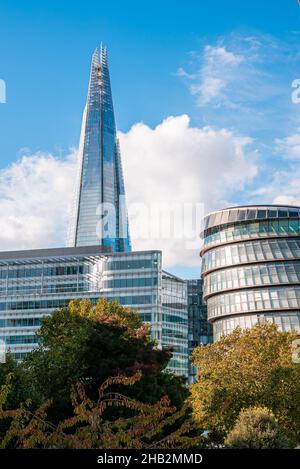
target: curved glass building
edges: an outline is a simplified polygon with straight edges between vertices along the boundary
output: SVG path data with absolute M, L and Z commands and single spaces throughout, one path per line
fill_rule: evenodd
M 204 244 L 201 252 L 202 262 L 202 275 L 204 282 L 204 296 L 208 309 L 208 319 L 213 325 L 215 341 L 223 334 L 228 334 L 238 326 L 245 328 L 268 321 L 277 324 L 280 330 L 300 330 L 300 207 L 267 205 L 269 206 L 244 206 L 229 208 L 209 214 L 204 220 L 204 229 L 202 233 Z

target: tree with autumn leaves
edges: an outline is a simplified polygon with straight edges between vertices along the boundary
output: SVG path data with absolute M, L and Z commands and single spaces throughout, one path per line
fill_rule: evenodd
M 284 432 L 283 428 L 279 425 L 278 421 L 272 411 L 267 408 L 259 407 L 251 407 L 241 411 L 234 426 L 228 434 L 225 440 L 225 446 L 230 448 L 245 449 L 265 449 L 288 448 L 290 443 Z
M 69 416 L 72 409 L 70 394 L 73 386 L 82 383 L 89 398 L 96 400 L 99 388 L 107 378 L 121 375 L 127 377 L 141 372 L 141 378 L 128 391 L 128 395 L 146 403 L 155 403 L 166 394 L 175 406 L 180 407 L 188 394 L 183 379 L 166 372 L 165 369 L 172 354 L 170 349 L 159 350 L 150 337 L 149 328 L 134 310 L 122 307 L 117 301 L 109 302 L 101 298 L 94 306 L 89 300 L 73 301 L 66 307 L 55 311 L 51 317 L 45 318 L 39 331 L 40 345 L 20 366 L 24 369 L 32 384 L 29 396 L 39 405 L 50 399 L 52 400 L 51 412 L 54 420 Z
M 130 387 L 135 385 L 141 378 L 141 373 L 137 373 L 131 377 L 121 376 L 107 379 L 99 388 L 98 398 L 95 402 L 87 396 L 84 386 L 78 382 L 72 389 L 71 396 L 73 411 L 71 415 L 54 424 L 49 419 L 49 409 L 51 409 L 51 401 L 47 401 L 37 409 L 31 409 L 31 401 L 26 402 L 17 409 L 5 410 L 5 403 L 10 391 L 11 376 L 8 375 L 6 384 L 0 388 L 0 418 L 9 422 L 7 430 L 0 442 L 0 448 L 14 448 L 27 449 L 31 448 L 54 449 L 157 449 L 202 447 L 205 443 L 205 438 L 200 433 L 195 423 L 189 414 L 187 403 L 178 410 L 171 403 L 166 395 L 153 405 L 140 402 L 116 391 L 111 392 L 110 387 L 117 386 Z M 113 410 L 114 418 L 107 418 L 107 410 Z M 122 415 L 125 409 L 128 416 Z M 121 411 L 119 418 L 115 415 Z
M 70 302 L 68 307 L 55 311 L 51 317 L 44 319 L 39 334 L 41 346 L 19 365 L 10 356 L 0 371 L 0 385 L 2 384 L 0 400 L 0 439 L 2 447 L 76 448 L 111 447 L 150 447 L 191 446 L 202 437 L 198 427 L 191 418 L 190 404 L 184 402 L 188 392 L 183 379 L 164 371 L 173 353 L 170 349 L 159 350 L 150 338 L 149 327 L 142 322 L 136 312 L 117 303 L 100 299 L 96 305 L 87 300 Z M 17 381 L 19 392 L 15 394 Z
M 211 439 L 216 443 L 223 444 L 224 440 L 239 419 L 241 411 L 253 407 L 261 407 L 269 409 L 278 424 L 290 442 L 291 447 L 295 447 L 300 441 L 300 364 L 293 361 L 293 344 L 297 337 L 296 332 L 279 332 L 276 326 L 271 324 L 263 324 L 243 331 L 238 328 L 230 334 L 211 345 L 197 348 L 193 355 L 194 361 L 198 368 L 199 376 L 198 382 L 191 387 L 191 397 L 194 418 L 200 425 L 209 430 Z
M 0 364 L 0 446 L 12 448 L 173 448 L 238 446 L 245 447 L 293 447 L 300 443 L 300 365 L 292 361 L 292 346 L 297 336 L 294 332 L 279 332 L 274 325 L 266 324 L 244 331 L 238 329 L 211 345 L 198 347 L 193 354 L 199 373 L 198 382 L 188 390 L 182 379 L 166 372 L 165 368 L 172 354 L 172 350 L 159 350 L 151 340 L 148 327 L 141 322 L 137 313 L 114 302 L 109 303 L 102 299 L 94 306 L 87 300 L 71 302 L 68 307 L 56 311 L 51 317 L 44 319 L 40 332 L 40 347 L 19 365 L 8 355 L 6 364 Z

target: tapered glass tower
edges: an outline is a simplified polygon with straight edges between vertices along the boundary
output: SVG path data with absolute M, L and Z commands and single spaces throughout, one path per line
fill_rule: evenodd
M 83 115 L 78 162 L 78 174 L 71 219 L 68 241 L 68 246 L 86 246 L 99 245 L 111 247 L 113 252 L 122 252 L 131 250 L 122 166 L 119 147 L 117 138 L 106 48 L 101 47 L 96 49 L 93 55 L 92 60 L 87 101 Z

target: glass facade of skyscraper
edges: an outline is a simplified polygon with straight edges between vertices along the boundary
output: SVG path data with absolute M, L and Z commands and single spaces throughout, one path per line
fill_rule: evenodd
M 202 259 L 202 274 L 204 281 L 204 296 L 208 306 L 208 317 L 214 327 L 214 339 L 230 332 L 239 325 L 243 328 L 267 321 L 277 324 L 280 330 L 300 330 L 300 208 L 291 206 L 274 206 L 251 206 L 230 208 L 209 214 L 205 219 L 203 235 L 204 245 L 201 253 Z
M 0 342 L 19 360 L 39 344 L 36 334 L 43 317 L 48 316 L 57 308 L 67 305 L 71 299 L 89 298 L 94 303 L 102 296 L 110 300 L 118 300 L 122 305 L 134 308 L 139 312 L 142 320 L 150 324 L 152 339 L 156 341 L 158 347 L 172 346 L 174 353 L 167 369 L 179 375 L 187 376 L 188 340 L 187 295 L 185 282 L 162 270 L 162 256 L 160 251 L 153 251 L 122 253 L 111 253 L 109 249 L 96 246 L 51 249 L 17 252 L 0 252 Z
M 185 281 L 163 270 L 162 275 L 162 296 L 161 300 L 162 306 L 162 315 L 161 322 L 162 326 L 161 333 L 161 344 L 165 347 L 172 347 L 173 351 L 173 356 L 169 363 L 168 369 L 178 374 L 176 370 L 182 370 L 181 374 L 188 377 L 188 324 L 187 301 L 187 286 Z
M 195 348 L 200 345 L 207 345 L 213 342 L 213 336 L 212 325 L 208 322 L 207 315 L 207 306 L 204 301 L 203 296 L 203 279 L 194 279 L 192 280 L 187 280 L 188 308 L 188 339 L 189 357 Z M 189 358 L 189 384 L 196 382 L 197 370 L 193 363 Z
M 20 360 L 38 345 L 37 331 L 43 317 L 50 315 L 55 309 L 67 305 L 70 300 L 86 298 L 94 302 L 103 297 L 109 300 L 118 300 L 120 304 L 137 309 L 142 320 L 151 325 L 151 335 L 158 347 L 172 347 L 173 355 L 167 370 L 188 377 L 188 334 L 187 289 L 186 282 L 162 270 L 162 255 L 160 251 L 131 252 L 124 184 L 120 152 L 117 137 L 106 49 L 102 47 L 93 53 L 87 101 L 83 117 L 79 151 L 78 174 L 67 248 L 12 252 L 0 252 L 0 355 L 3 347 Z
M 78 156 L 78 173 L 68 241 L 68 246 L 86 246 L 95 245 L 110 246 L 114 252 L 126 252 L 131 251 L 123 175 L 119 146 L 117 138 L 106 48 L 101 47 L 100 51 L 96 50 L 93 55 L 92 60 L 87 101 L 83 115 L 81 135 Z

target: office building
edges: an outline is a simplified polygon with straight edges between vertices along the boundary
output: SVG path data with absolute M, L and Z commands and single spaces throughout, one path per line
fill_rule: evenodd
M 270 322 L 278 325 L 279 329 L 285 331 L 296 330 L 300 332 L 300 208 L 291 206 L 243 206 L 230 208 L 211 213 L 205 218 L 203 234 L 204 244 L 201 252 L 202 260 L 202 275 L 204 282 L 204 298 L 207 303 L 209 321 L 213 324 L 214 340 L 220 338 L 222 334 L 228 334 L 238 326 L 245 328 L 251 327 L 258 323 Z
M 78 177 L 71 220 L 68 247 L 16 252 L 0 252 L 0 343 L 20 361 L 38 345 L 36 333 L 43 317 L 50 315 L 55 309 L 67 305 L 71 299 L 87 298 L 94 302 L 103 297 L 109 300 L 118 300 L 122 305 L 134 308 L 139 312 L 141 319 L 151 325 L 151 335 L 158 347 L 173 347 L 173 356 L 168 365 L 168 371 L 188 377 L 188 336 L 187 287 L 184 281 L 162 270 L 162 256 L 161 251 L 131 252 L 123 176 L 119 146 L 117 138 L 106 49 L 102 47 L 93 53 L 87 101 L 83 116 L 79 152 Z
M 43 318 L 50 315 L 55 309 L 67 305 L 71 299 L 89 298 L 93 303 L 103 296 L 109 300 L 118 300 L 120 304 L 137 310 L 142 320 L 150 324 L 152 339 L 156 341 L 158 347 L 173 347 L 173 356 L 168 365 L 168 370 L 178 375 L 188 376 L 188 327 L 186 282 L 162 270 L 162 255 L 160 251 L 153 251 L 122 253 L 112 253 L 110 248 L 95 246 L 73 248 L 58 248 L 12 252 L 0 252 L 0 342 L 20 361 L 39 344 L 36 334 Z
M 194 349 L 200 345 L 207 345 L 213 342 L 213 338 L 212 325 L 208 322 L 207 315 L 207 306 L 204 301 L 203 296 L 203 279 L 194 279 L 192 280 L 187 280 L 188 310 L 188 352 L 190 357 Z M 197 370 L 191 359 L 189 359 L 189 384 L 196 382 Z
M 92 60 L 87 100 L 83 115 L 78 157 L 78 171 L 68 239 L 68 246 L 93 246 L 98 245 L 111 247 L 114 252 L 126 252 L 131 250 L 125 195 L 125 191 L 119 145 L 117 137 L 106 49 L 101 46 L 100 51 L 95 50 Z

